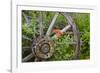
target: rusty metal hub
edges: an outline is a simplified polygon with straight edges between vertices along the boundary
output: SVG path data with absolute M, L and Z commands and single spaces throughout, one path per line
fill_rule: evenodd
M 38 59 L 46 59 L 50 58 L 53 54 L 54 50 L 54 45 L 53 41 L 52 41 L 49 39 L 45 37 L 39 38 L 41 37 L 37 38 L 36 38 L 34 46 L 33 45 L 32 50 L 35 55 Z
M 45 43 L 41 45 L 40 51 L 45 54 L 50 52 L 50 45 L 47 43 Z

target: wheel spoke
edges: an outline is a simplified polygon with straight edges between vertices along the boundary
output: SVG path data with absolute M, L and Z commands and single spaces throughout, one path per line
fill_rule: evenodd
M 64 33 L 71 28 L 71 25 L 68 25 L 64 27 L 61 31 L 63 33 Z M 56 40 L 57 36 L 55 35 L 51 38 L 55 38 Z
M 57 44 L 72 44 L 76 45 L 77 43 L 78 42 L 72 41 L 68 42 L 70 41 L 66 42 L 68 41 L 62 43 L 58 42 Z M 80 45 L 82 45 L 82 43 L 84 42 L 80 41 Z
M 62 29 L 61 32 L 63 32 L 63 33 L 67 31 L 71 26 L 72 25 L 68 25 Z
M 49 36 L 53 27 L 58 15 L 59 15 L 58 11 L 54 16 L 50 25 L 47 31 L 46 36 Z
M 32 39 L 24 35 L 22 35 L 23 40 L 24 39 L 28 39 L 26 40 L 32 41 Z
M 39 21 L 39 31 L 41 37 L 43 34 L 43 16 L 42 12 L 40 12 Z
M 33 58 L 33 53 L 30 53 L 29 55 L 22 59 L 22 62 L 26 62 L 32 58 Z
M 65 32 L 65 34 L 70 34 L 71 35 L 75 33 L 71 32 Z M 84 34 L 82 33 L 84 32 L 79 32 L 80 35 Z
M 28 51 L 32 49 L 29 47 L 22 47 L 23 51 Z
M 31 47 L 22 47 L 25 49 L 29 49 Z
M 27 17 L 25 13 L 23 11 L 22 15 L 23 15 L 25 20 L 28 26 L 30 23 L 30 21 Z

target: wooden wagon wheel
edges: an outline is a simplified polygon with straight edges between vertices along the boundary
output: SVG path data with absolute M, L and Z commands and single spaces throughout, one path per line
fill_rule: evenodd
M 73 51 L 70 53 L 73 53 L 71 59 L 70 57 L 71 61 L 73 59 L 79 59 L 80 55 L 80 37 L 79 32 L 77 28 L 75 23 L 72 18 L 69 14 L 70 13 L 62 12 L 56 12 L 50 24 L 49 25 L 48 30 L 47 28 L 47 32 L 44 31 L 45 27 L 44 29 L 43 24 L 44 26 L 43 21 L 43 16 L 42 12 L 40 12 L 39 17 L 39 28 L 38 33 L 39 31 L 39 36 L 35 36 L 37 37 L 35 39 L 31 39 L 25 36 L 23 36 L 24 39 L 29 40 L 32 44 L 31 48 L 30 46 L 31 53 L 22 59 L 23 62 L 25 62 L 29 60 L 34 57 L 34 61 L 40 61 L 45 60 L 49 58 L 54 54 L 56 54 L 53 52 L 57 52 L 53 50 L 55 50 L 56 43 L 55 40 L 60 39 L 58 38 L 64 35 L 68 36 L 73 40 L 69 42 L 66 41 L 65 43 L 73 45 Z M 63 16 L 65 18 L 66 22 L 67 22 L 63 28 L 58 27 L 55 31 L 54 26 L 56 26 L 55 23 L 59 15 Z M 22 47 L 23 49 L 25 48 L 23 47 Z

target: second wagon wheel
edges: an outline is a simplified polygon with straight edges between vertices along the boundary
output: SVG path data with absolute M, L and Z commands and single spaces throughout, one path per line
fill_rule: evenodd
M 46 36 L 52 39 L 52 41 L 53 39 L 56 46 L 55 48 L 55 52 L 53 57 L 57 59 L 55 60 L 68 60 L 66 59 L 70 60 L 75 59 L 79 59 L 80 55 L 80 36 L 79 31 L 76 25 L 71 16 L 72 13 L 65 13 L 67 12 L 63 13 L 64 12 L 58 13 L 59 12 L 55 13 L 55 14 L 50 25 L 49 26 L 49 27 L 46 33 Z M 55 55 L 56 54 L 58 55 Z M 57 57 L 59 58 L 56 58 Z

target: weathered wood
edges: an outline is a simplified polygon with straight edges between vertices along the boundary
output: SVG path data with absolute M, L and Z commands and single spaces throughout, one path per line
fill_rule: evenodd
M 70 44 L 77 45 L 77 42 L 72 42 L 74 41 L 71 42 L 67 41 L 62 43 L 56 43 L 59 44 Z M 80 45 L 81 45 L 85 42 L 80 41 Z
M 41 37 L 43 34 L 43 16 L 41 11 L 40 10 L 39 22 L 39 31 Z
M 59 14 L 58 11 L 56 14 L 55 12 L 54 18 L 53 16 L 52 22 L 51 22 L 46 34 L 48 36 L 49 36 L 52 30 L 56 20 Z
M 64 27 L 64 28 L 60 31 L 64 33 L 65 32 L 72 26 L 70 25 L 68 25 Z
M 61 30 L 59 30 L 63 33 L 65 33 L 71 26 L 72 25 L 68 25 L 66 26 Z M 51 38 L 57 39 L 59 38 L 55 35 Z
M 27 40 L 31 41 L 33 40 L 28 37 L 24 35 L 22 35 L 23 40 L 24 39 L 28 39 Z
M 22 47 L 22 50 L 25 51 L 31 51 L 31 47 Z
M 65 32 L 65 34 L 73 34 L 75 33 L 68 31 L 70 32 Z M 85 32 L 79 32 L 80 36 L 81 35 Z
M 22 62 L 26 62 L 32 58 L 34 57 L 33 54 L 34 53 L 30 53 L 29 55 L 22 59 Z
M 68 22 L 68 24 L 72 25 L 72 30 L 74 34 L 74 38 L 77 43 L 75 54 L 75 59 L 79 59 L 80 57 L 80 36 L 79 31 L 76 25 L 71 16 L 67 13 L 61 13 L 64 15 Z
M 23 15 L 25 20 L 28 26 L 30 24 L 30 20 L 29 20 L 24 12 L 22 12 L 22 16 Z

